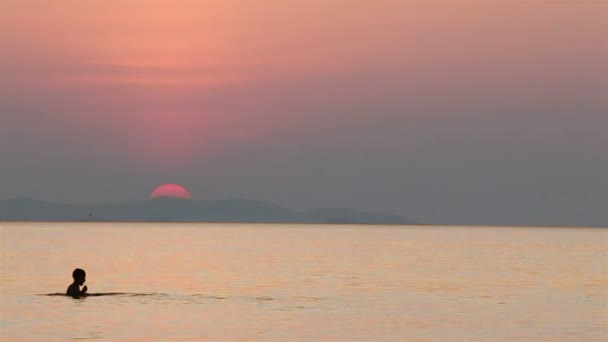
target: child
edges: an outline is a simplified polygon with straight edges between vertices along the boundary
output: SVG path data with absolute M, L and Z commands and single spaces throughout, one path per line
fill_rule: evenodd
M 82 269 L 78 268 L 73 271 L 72 277 L 73 275 L 74 282 L 67 288 L 66 295 L 76 298 L 87 296 L 87 286 L 84 286 L 82 290 L 80 290 L 80 286 L 82 286 L 86 280 L 86 272 Z

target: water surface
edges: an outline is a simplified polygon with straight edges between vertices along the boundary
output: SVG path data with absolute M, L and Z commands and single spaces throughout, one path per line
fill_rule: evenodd
M 475 341 L 608 341 L 608 229 L 366 226 L 229 224 L 66 223 L 0 223 L 0 338 L 7 341 L 89 339 L 112 340 L 346 340 Z M 87 270 L 87 284 L 90 292 L 122 294 L 78 299 L 61 296 L 39 295 L 65 291 L 71 280 L 71 272 L 76 266 Z

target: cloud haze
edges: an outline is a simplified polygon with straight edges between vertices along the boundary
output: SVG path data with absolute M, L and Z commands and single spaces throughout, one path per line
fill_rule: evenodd
M 398 213 L 413 220 L 435 223 L 473 224 L 608 225 L 608 77 L 608 5 L 602 1 L 404 1 L 400 0 L 216 1 L 7 1 L 0 3 L 0 188 L 2 197 L 23 196 L 74 203 L 94 203 L 143 199 L 156 185 L 175 182 L 186 185 L 197 198 L 241 196 L 272 201 L 298 209 L 333 206 Z

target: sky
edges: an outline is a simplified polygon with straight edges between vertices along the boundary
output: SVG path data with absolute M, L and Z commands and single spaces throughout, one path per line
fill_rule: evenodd
M 341 207 L 398 214 L 415 221 L 440 224 L 608 226 L 608 0 L 562 0 L 166 0 L 3 0 L 0 4 L 0 199 L 22 196 L 60 202 L 86 204 L 141 201 L 160 183 L 182 183 L 197 199 L 240 197 L 269 201 L 298 210 L 323 207 Z

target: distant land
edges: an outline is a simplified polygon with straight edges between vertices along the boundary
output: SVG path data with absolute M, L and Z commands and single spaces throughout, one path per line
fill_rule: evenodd
M 139 221 L 162 222 L 209 222 L 296 223 L 395 224 L 417 224 L 398 215 L 379 213 L 372 213 L 356 210 L 337 208 L 323 208 L 304 211 L 296 211 L 272 203 L 248 199 L 232 198 L 213 200 L 186 200 L 171 198 L 160 198 L 128 203 L 95 205 L 91 206 L 55 203 L 28 198 L 0 199 L 0 220 L 5 221 Z

